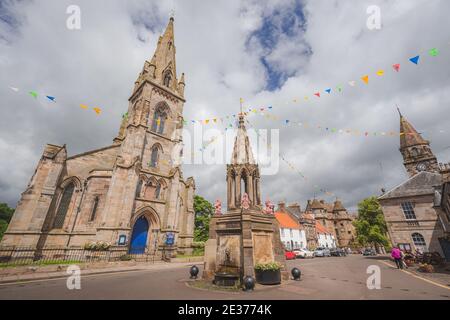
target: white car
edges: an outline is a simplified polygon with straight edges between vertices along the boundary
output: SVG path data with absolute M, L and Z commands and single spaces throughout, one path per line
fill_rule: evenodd
M 301 248 L 303 249 L 297 249 L 292 252 L 296 255 L 296 258 L 314 258 L 314 252 Z

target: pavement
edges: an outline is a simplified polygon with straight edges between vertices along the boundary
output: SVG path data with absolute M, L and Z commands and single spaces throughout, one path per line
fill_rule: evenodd
M 305 260 L 293 260 L 287 262 L 289 270 L 294 266 L 300 268 L 302 275 L 301 281 L 290 280 L 278 286 L 258 286 L 254 292 L 228 292 L 200 289 L 189 286 L 189 267 L 193 263 L 164 263 L 142 266 L 138 269 L 120 270 L 120 272 L 100 273 L 89 273 L 83 270 L 81 276 L 81 290 L 69 290 L 66 285 L 67 275 L 62 278 L 21 280 L 17 283 L 6 283 L 0 284 L 0 299 L 111 299 L 136 299 L 209 300 L 213 299 L 230 300 L 255 300 L 264 299 L 274 300 L 278 299 L 293 300 L 328 299 L 377 300 L 381 299 L 396 300 L 422 300 L 431 299 L 450 300 L 450 281 L 435 281 L 408 271 L 397 270 L 387 257 L 364 257 L 357 254 L 346 257 L 317 258 Z M 371 290 L 367 288 L 367 268 L 374 265 L 379 266 L 381 273 L 381 288 Z

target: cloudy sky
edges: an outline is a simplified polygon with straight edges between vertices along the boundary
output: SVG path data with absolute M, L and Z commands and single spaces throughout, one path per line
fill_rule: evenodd
M 331 133 L 314 128 L 295 125 L 288 128 L 281 123 L 283 119 L 332 128 L 382 132 L 399 131 L 399 119 L 395 104 L 399 105 L 403 113 L 432 144 L 432 148 L 441 163 L 450 161 L 450 19 L 450 2 L 446 0 L 348 1 L 337 0 L 306 1 L 206 1 L 184 0 L 164 1 L 60 0 L 20 1 L 0 0 L 0 200 L 14 207 L 30 178 L 46 144 L 67 144 L 70 155 L 109 145 L 116 134 L 134 82 L 146 59 L 151 59 L 159 35 L 163 32 L 171 12 L 175 12 L 175 44 L 177 48 L 177 71 L 186 73 L 184 117 L 188 119 L 202 119 L 222 117 L 239 111 L 239 97 L 243 98 L 247 107 L 273 106 L 272 113 L 281 119 L 277 122 L 257 115 L 249 119 L 257 129 L 279 129 L 281 153 L 306 176 L 307 181 L 281 161 L 278 174 L 263 177 L 261 187 L 264 200 L 299 202 L 304 207 L 307 199 L 316 195 L 332 202 L 334 196 L 319 193 L 317 185 L 342 199 L 345 205 L 353 209 L 362 198 L 378 194 L 381 187 L 392 188 L 407 178 L 400 153 L 398 137 Z M 184 176 L 195 176 L 198 193 L 209 200 L 226 199 L 225 165 L 184 165 Z M 66 29 L 66 8 L 74 3 L 81 8 L 81 30 Z M 366 11 L 369 5 L 378 5 L 381 10 L 382 29 L 370 31 L 365 24 L 369 16 Z M 26 93 L 31 90 L 57 97 L 57 103 L 32 98 Z M 101 117 L 78 107 L 80 103 L 104 108 Z M 343 92 L 329 95 L 323 91 L 343 84 Z M 418 54 L 422 55 L 418 67 L 407 60 Z M 440 56 L 430 57 L 427 51 L 435 47 L 439 49 Z M 401 63 L 401 73 L 392 72 L 393 63 Z M 365 85 L 360 79 L 365 74 L 371 75 L 369 85 Z M 374 76 L 379 68 L 386 71 L 383 77 Z M 321 99 L 312 96 L 316 91 L 322 91 Z M 348 85 L 350 79 L 358 82 L 354 88 Z M 302 100 L 305 95 L 311 96 L 309 103 Z M 9 86 L 21 88 L 15 93 Z

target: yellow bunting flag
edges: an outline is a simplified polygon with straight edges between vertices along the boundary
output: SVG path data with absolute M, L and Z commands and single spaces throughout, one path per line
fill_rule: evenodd
M 80 103 L 80 107 L 83 109 L 88 109 L 88 106 L 81 104 Z
M 383 76 L 384 74 L 384 70 L 378 70 L 376 74 L 379 76 Z
M 100 115 L 102 111 L 100 108 L 97 107 L 95 108 L 92 109 L 97 113 L 95 114 Z

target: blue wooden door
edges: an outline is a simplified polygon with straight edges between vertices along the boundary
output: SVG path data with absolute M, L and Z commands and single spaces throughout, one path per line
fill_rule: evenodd
M 130 249 L 130 253 L 133 254 L 143 254 L 145 251 L 146 246 L 147 242 L 147 238 L 148 234 L 149 226 L 147 219 L 143 216 L 136 221 L 136 222 L 134 226 L 131 240 Z

